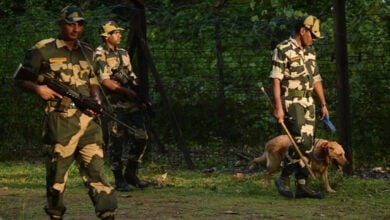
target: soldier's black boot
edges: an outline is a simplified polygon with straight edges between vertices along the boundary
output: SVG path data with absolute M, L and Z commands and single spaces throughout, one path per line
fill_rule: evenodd
M 127 166 L 125 171 L 125 175 L 124 175 L 126 182 L 138 188 L 143 188 L 148 187 L 149 183 L 145 181 L 139 179 L 136 174 L 137 172 L 138 166 L 138 162 L 132 161 L 128 161 Z
M 59 214 L 55 215 L 57 214 L 51 214 L 51 212 L 46 204 L 44 207 L 44 211 L 50 216 L 50 220 L 63 220 L 63 217 L 62 217 L 64 214 L 66 210 L 66 208 L 65 208 L 62 210 L 61 214 L 57 215 Z
M 127 192 L 131 191 L 130 187 L 129 187 L 124 178 L 122 172 L 122 168 L 117 168 L 113 171 L 115 182 L 115 190 L 123 192 Z
M 306 186 L 306 180 L 304 179 L 299 179 L 296 183 L 296 189 L 295 198 L 315 198 L 320 199 L 324 198 L 324 194 L 319 192 L 316 192 L 312 190 Z
M 293 194 L 291 190 L 290 184 L 290 180 L 289 176 L 285 176 L 281 175 L 275 180 L 275 185 L 280 195 L 285 196 L 283 197 L 293 198 Z

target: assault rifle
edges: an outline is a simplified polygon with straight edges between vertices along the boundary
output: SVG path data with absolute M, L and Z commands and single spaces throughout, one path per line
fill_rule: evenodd
M 46 75 L 41 75 L 38 76 L 37 80 L 39 83 L 47 85 L 50 88 L 63 96 L 70 98 L 73 103 L 82 111 L 89 109 L 96 113 L 109 118 L 113 120 L 130 130 L 134 135 L 137 131 L 134 128 L 119 120 L 110 112 L 104 108 L 104 106 L 97 103 L 97 102 L 66 85 L 62 83 L 57 80 Z
M 139 85 L 135 83 L 133 77 L 130 76 L 129 71 L 128 69 L 122 66 L 123 67 L 121 67 L 114 71 L 110 78 L 111 79 L 116 81 L 120 83 L 122 87 L 126 87 L 132 89 L 135 93 L 136 94 L 135 101 L 138 105 L 145 106 L 141 109 L 144 109 L 147 114 L 151 117 L 155 116 L 154 115 L 154 111 L 153 111 L 151 102 L 141 95 L 141 89 Z

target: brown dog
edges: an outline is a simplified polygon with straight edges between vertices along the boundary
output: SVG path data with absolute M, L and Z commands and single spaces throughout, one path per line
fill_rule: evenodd
M 336 192 L 331 187 L 329 183 L 328 174 L 328 167 L 331 162 L 334 162 L 341 171 L 343 166 L 349 163 L 345 157 L 345 153 L 341 145 L 336 142 L 324 140 L 325 139 L 315 139 L 315 144 L 314 148 L 313 153 L 310 154 L 309 162 L 311 166 L 312 171 L 316 174 L 321 174 L 327 192 Z M 252 163 L 259 164 L 265 164 L 266 162 L 265 179 L 267 188 L 270 189 L 270 179 L 271 175 L 279 169 L 282 161 L 286 155 L 289 147 L 292 143 L 287 135 L 280 135 L 270 140 L 266 143 L 265 148 L 263 155 L 254 159 Z

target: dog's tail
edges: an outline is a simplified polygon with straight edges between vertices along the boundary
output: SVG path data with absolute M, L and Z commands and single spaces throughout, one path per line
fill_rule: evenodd
M 260 157 L 254 158 L 253 161 L 254 164 L 258 164 L 260 165 L 265 164 L 267 160 L 266 157 L 265 153 L 263 153 Z

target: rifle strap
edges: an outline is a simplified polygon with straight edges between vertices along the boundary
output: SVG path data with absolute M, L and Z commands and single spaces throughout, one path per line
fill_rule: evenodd
M 97 76 L 95 74 L 93 66 L 91 63 L 91 62 L 86 55 L 86 54 L 83 47 L 82 46 L 79 40 L 77 40 L 78 45 L 81 49 L 81 51 L 87 62 L 87 63 L 91 70 L 91 74 L 95 76 L 96 78 Z M 98 85 L 105 100 L 106 100 L 108 107 L 111 112 L 113 112 L 113 108 L 112 105 L 107 97 L 106 93 L 105 93 L 103 88 L 102 87 L 100 83 Z

